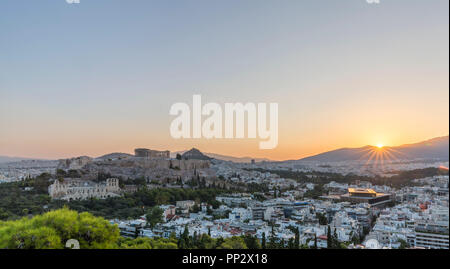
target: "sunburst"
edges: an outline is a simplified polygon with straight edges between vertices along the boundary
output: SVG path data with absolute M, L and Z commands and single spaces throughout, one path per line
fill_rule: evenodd
M 367 160 L 363 167 L 367 168 L 367 167 L 371 166 L 372 168 L 379 169 L 384 172 L 386 170 L 385 163 L 390 163 L 394 161 L 398 161 L 399 159 L 398 155 L 404 155 L 404 154 L 392 148 L 385 146 L 381 143 L 379 143 L 375 146 L 368 146 L 361 150 L 364 154 L 360 157 L 360 160 Z

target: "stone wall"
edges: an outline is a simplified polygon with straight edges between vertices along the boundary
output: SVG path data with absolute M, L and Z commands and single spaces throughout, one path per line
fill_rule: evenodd
M 62 182 L 55 180 L 53 184 L 49 186 L 49 194 L 52 199 L 73 200 L 82 200 L 90 198 L 98 198 L 102 199 L 110 197 L 114 197 L 119 196 L 120 190 L 119 184 L 119 180 L 115 178 L 110 178 L 105 181 L 107 182 L 96 183 L 89 181 L 82 180 L 76 179 L 66 179 Z

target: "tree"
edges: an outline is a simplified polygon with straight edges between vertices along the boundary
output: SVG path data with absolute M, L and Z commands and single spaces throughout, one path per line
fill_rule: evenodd
M 2 208 L 0 208 L 0 220 L 7 220 L 9 216 L 9 213 Z
M 350 233 L 351 242 L 355 245 L 359 244 L 360 242 L 359 238 L 352 230 Z
M 192 239 L 192 245 L 195 246 L 197 245 L 197 231 L 194 231 L 194 233 Z
M 212 249 L 216 248 L 216 243 L 215 239 L 211 238 L 210 236 L 206 234 L 201 234 L 196 247 L 199 249 Z
M 247 247 L 243 238 L 241 237 L 232 237 L 224 239 L 224 242 L 217 248 L 220 249 L 247 249 Z
M 56 172 L 56 177 L 61 178 L 59 177 L 65 178 L 63 177 L 67 177 L 67 175 L 65 171 L 66 170 L 61 169 L 57 169 Z
M 186 223 L 185 228 L 178 241 L 178 247 L 181 249 L 188 249 L 190 246 L 190 242 L 188 226 Z
M 271 234 L 269 240 L 269 249 L 276 249 L 277 247 L 277 245 L 274 228 L 273 224 L 272 223 L 272 227 Z
M 225 240 L 221 237 L 220 237 L 216 240 L 215 247 L 216 248 L 218 248 L 224 241 Z
M 260 249 L 261 247 L 257 239 L 251 235 L 246 235 L 242 238 L 244 238 L 245 245 L 246 245 L 248 249 Z
M 36 177 L 34 181 L 34 188 L 38 193 L 47 194 L 48 192 L 48 188 L 50 185 L 49 179 L 52 177 L 50 174 L 46 173 L 42 173 L 42 174 Z
M 163 238 L 150 238 L 141 237 L 134 239 L 124 238 L 120 238 L 119 243 L 119 248 L 122 249 L 177 249 L 176 239 L 171 238 L 167 239 Z
M 266 249 L 266 239 L 265 232 L 263 232 L 262 237 L 261 247 L 262 249 Z
M 59 210 L 51 211 L 42 215 L 36 216 L 30 219 L 26 218 L 13 221 L 0 222 L 0 248 L 5 249 L 64 249 L 66 243 L 70 238 L 78 241 L 81 249 L 92 249 L 117 248 L 117 242 L 120 236 L 118 227 L 109 223 L 108 221 L 100 217 L 95 217 L 91 214 L 86 212 L 80 213 L 64 208 Z
M 322 225 L 327 225 L 328 223 L 327 217 L 323 214 L 318 212 L 317 211 L 316 216 L 319 221 L 319 224 Z
M 197 205 L 199 204 L 195 204 L 190 210 L 191 213 L 198 213 L 200 211 L 200 207 Z
M 288 248 L 291 249 L 295 249 L 296 247 L 295 246 L 294 239 L 293 238 L 289 238 L 288 243 Z
M 182 157 L 178 152 L 176 155 L 176 159 L 179 160 L 183 159 L 182 158 Z
M 404 249 L 408 247 L 408 243 L 404 240 L 403 239 L 399 239 L 398 241 L 400 244 L 400 245 L 399 249 Z
M 146 215 L 146 219 L 152 229 L 157 223 L 159 223 L 163 222 L 163 210 L 158 206 L 153 206 Z
M 338 248 L 340 247 L 340 243 L 338 239 L 336 228 L 335 227 L 332 239 L 333 245 L 334 248 Z
M 327 247 L 328 249 L 332 249 L 333 247 L 331 233 L 331 229 L 329 225 L 327 227 Z
M 296 249 L 298 249 L 300 244 L 300 235 L 298 227 L 296 230 L 295 228 L 295 237 L 294 244 Z

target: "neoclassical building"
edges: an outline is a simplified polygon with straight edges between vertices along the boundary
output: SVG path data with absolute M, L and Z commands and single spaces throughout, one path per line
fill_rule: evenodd
M 120 190 L 119 184 L 119 180 L 115 178 L 109 178 L 104 182 L 96 183 L 91 181 L 76 179 L 66 179 L 62 182 L 55 180 L 53 184 L 49 186 L 48 190 L 50 195 L 52 199 L 73 200 L 81 200 L 91 198 L 98 198 L 103 199 L 111 197 L 115 197 L 119 196 Z

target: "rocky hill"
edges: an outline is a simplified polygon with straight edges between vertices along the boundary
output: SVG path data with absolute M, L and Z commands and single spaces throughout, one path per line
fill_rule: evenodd
M 211 160 L 211 158 L 205 155 L 199 150 L 195 148 L 192 148 L 192 149 L 186 152 L 181 155 L 182 159 L 186 159 L 203 160 Z

